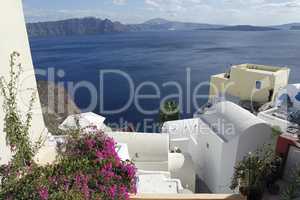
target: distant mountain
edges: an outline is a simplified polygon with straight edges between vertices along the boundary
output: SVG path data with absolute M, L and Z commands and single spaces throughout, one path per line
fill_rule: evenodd
M 279 30 L 281 29 L 270 27 L 257 26 L 245 25 L 239 25 L 235 26 L 227 26 L 219 28 L 209 29 L 209 30 L 226 31 L 270 31 Z
M 79 35 L 84 35 L 93 34 L 108 33 L 121 32 L 128 31 L 127 26 L 122 24 L 119 22 L 113 22 L 107 19 L 103 20 L 91 17 L 87 18 L 62 20 L 58 21 L 48 22 L 28 23 L 27 26 L 28 35 L 32 37 L 37 36 L 58 36 Z
M 225 26 L 223 25 L 217 25 L 201 23 L 189 23 L 183 22 L 171 21 L 159 18 L 154 18 L 156 19 L 152 19 L 141 24 L 138 24 L 128 25 L 130 30 L 135 31 L 163 31 L 172 30 L 170 31 L 179 30 L 192 30 L 210 28 L 217 28 Z
M 89 35 L 93 34 L 114 33 L 131 32 L 144 31 L 166 31 L 199 30 L 232 31 L 258 31 L 287 30 L 299 30 L 300 23 L 287 24 L 276 26 L 255 26 L 245 25 L 231 26 L 219 25 L 200 23 L 191 23 L 172 21 L 160 18 L 155 18 L 140 24 L 123 24 L 119 22 L 113 22 L 108 19 L 104 19 L 104 20 L 92 17 L 85 18 L 79 18 L 56 21 L 48 22 L 28 23 L 27 26 L 28 33 L 30 37 L 41 36 L 58 36 L 81 35 Z
M 189 23 L 170 21 L 164 19 L 158 18 L 147 21 L 141 24 L 132 24 L 126 25 L 119 22 L 113 22 L 107 19 L 104 20 L 92 17 L 88 17 L 86 18 L 80 18 L 55 21 L 48 22 L 28 23 L 27 26 L 28 35 L 31 37 L 42 36 L 57 36 L 80 35 L 86 35 L 108 33 L 113 33 L 141 31 L 161 31 L 184 30 L 193 30 L 203 28 L 215 28 L 224 27 L 221 25 L 216 25 L 196 23 Z
M 298 26 L 293 26 L 289 29 L 292 30 L 300 30 L 300 25 Z
M 155 18 L 150 20 L 149 20 L 145 22 L 144 23 L 144 24 L 153 25 L 166 24 L 170 22 L 170 21 L 167 20 L 162 18 Z
M 275 26 L 271 26 L 274 28 L 277 28 L 285 30 L 294 30 L 295 27 L 300 26 L 300 23 L 290 23 L 288 24 L 279 25 Z

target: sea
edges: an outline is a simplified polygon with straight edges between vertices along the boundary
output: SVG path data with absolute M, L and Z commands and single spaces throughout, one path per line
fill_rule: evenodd
M 271 31 L 253 32 L 231 31 L 208 31 L 173 31 L 151 32 L 136 32 L 82 36 L 50 37 L 30 38 L 30 43 L 34 65 L 37 73 L 37 79 L 54 81 L 65 86 L 80 109 L 84 112 L 91 111 L 106 117 L 106 124 L 122 128 L 129 123 L 133 125 L 136 131 L 147 132 L 158 132 L 159 109 L 163 101 L 174 100 L 180 105 L 180 118 L 190 118 L 207 100 L 210 76 L 214 74 L 222 73 L 229 70 L 231 65 L 246 63 L 264 64 L 289 67 L 291 70 L 290 83 L 300 82 L 300 31 Z

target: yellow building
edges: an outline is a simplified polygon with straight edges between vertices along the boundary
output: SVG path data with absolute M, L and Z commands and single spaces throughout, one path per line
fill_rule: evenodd
M 257 103 L 261 105 L 262 104 L 272 101 L 276 95 L 280 88 L 284 88 L 288 83 L 290 68 L 282 67 L 278 67 L 261 65 L 251 64 L 242 64 L 238 65 L 232 66 L 230 72 L 229 72 L 211 76 L 210 89 L 210 99 L 214 99 L 216 97 L 225 97 L 226 99 L 234 102 L 240 104 L 244 101 L 248 101 Z

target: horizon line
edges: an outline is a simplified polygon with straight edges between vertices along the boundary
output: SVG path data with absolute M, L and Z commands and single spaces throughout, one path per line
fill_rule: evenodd
M 166 18 L 156 17 L 148 19 L 143 22 L 137 23 L 124 23 L 120 21 L 116 20 L 112 20 L 106 17 L 100 18 L 102 17 L 92 16 L 73 17 L 69 17 L 58 19 L 49 20 L 31 21 L 27 21 L 27 17 L 25 15 L 25 18 L 26 24 L 33 23 L 37 23 L 54 22 L 67 20 L 76 19 L 93 18 L 103 20 L 109 20 L 113 22 L 118 22 L 124 25 L 132 25 L 141 24 L 145 23 L 149 21 L 158 19 L 165 20 L 171 22 L 187 23 L 198 24 L 218 25 L 223 26 L 235 26 L 244 25 L 262 27 L 275 26 L 279 26 L 291 24 L 300 24 L 300 22 L 291 22 L 276 24 L 263 25 L 247 24 L 248 23 L 243 24 L 239 23 L 240 24 L 223 24 L 217 23 L 199 22 L 195 22 L 176 20 L 171 20 Z

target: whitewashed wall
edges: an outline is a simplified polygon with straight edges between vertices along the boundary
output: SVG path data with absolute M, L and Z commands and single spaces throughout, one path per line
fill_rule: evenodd
M 197 118 L 190 118 L 192 119 L 177 120 L 173 121 L 165 122 L 162 128 L 162 132 L 164 133 L 168 133 L 170 137 L 170 148 L 173 150 L 175 146 L 176 147 L 180 149 L 183 153 L 189 153 L 189 144 L 192 137 L 196 138 L 199 131 L 199 119 Z
M 191 156 L 191 160 L 190 165 L 193 165 L 193 174 L 195 173 L 206 183 L 210 190 L 216 193 L 220 192 L 219 188 L 220 182 L 220 173 L 222 173 L 222 150 L 224 142 L 221 138 L 211 131 L 209 127 L 202 121 L 198 118 L 194 118 L 190 119 L 181 120 L 166 122 L 163 127 L 163 132 L 169 133 L 170 137 L 170 147 L 178 147 L 185 153 Z
M 222 151 L 222 159 L 221 163 L 220 168 L 219 180 L 217 188 L 218 193 L 230 193 L 233 191 L 230 189 L 231 181 L 232 177 L 234 173 L 234 168 L 236 164 L 236 160 L 240 135 L 227 143 L 224 143 Z
M 9 57 L 12 52 L 15 51 L 19 52 L 21 55 L 21 62 L 24 70 L 24 74 L 21 78 L 19 92 L 19 97 L 18 102 L 20 105 L 19 109 L 24 113 L 25 113 L 28 107 L 28 102 L 32 91 L 28 91 L 28 87 L 36 90 L 36 82 L 34 74 L 29 44 L 25 24 L 24 15 L 23 17 L 22 0 L 1 0 L 0 11 L 0 76 L 8 77 L 9 67 Z M 33 124 L 31 132 L 31 138 L 33 139 L 38 137 L 45 132 L 45 127 L 42 115 L 39 99 L 37 99 L 34 109 Z M 5 134 L 3 131 L 3 122 L 4 114 L 1 106 L 0 119 L 0 164 L 6 163 L 10 159 L 10 154 L 9 150 L 6 145 L 5 138 Z M 0 103 L 2 107 L 3 100 L 0 96 Z
M 268 125 L 264 123 L 260 123 L 253 126 L 247 129 L 239 136 L 234 138 L 228 142 L 224 144 L 222 152 L 222 159 L 220 176 L 217 193 L 227 193 L 232 192 L 229 187 L 230 187 L 232 177 L 234 172 L 234 168 L 237 162 L 241 160 L 250 152 L 255 152 L 259 148 L 265 144 L 269 143 L 271 141 L 272 129 Z
M 218 186 L 219 186 L 220 182 L 220 176 L 223 172 L 222 165 L 222 150 L 224 143 L 218 136 L 212 133 L 210 134 L 204 133 L 200 133 L 199 135 L 197 148 L 194 149 L 194 151 L 191 151 L 193 160 L 197 165 L 197 169 L 196 172 L 200 177 L 206 183 L 210 190 L 214 193 L 220 193 Z
M 260 148 L 265 144 L 267 144 L 271 142 L 272 136 L 272 130 L 270 126 L 268 124 L 264 123 L 260 123 L 253 126 L 249 128 L 240 136 L 240 140 L 238 146 L 237 155 L 236 160 L 242 160 L 245 155 L 250 152 L 254 152 L 259 148 Z
M 116 142 L 123 143 L 127 143 L 130 158 L 133 159 L 138 169 L 142 170 L 159 171 L 168 171 L 168 167 L 169 141 L 169 136 L 166 134 L 141 133 L 123 132 L 106 132 L 106 134 L 113 138 Z

